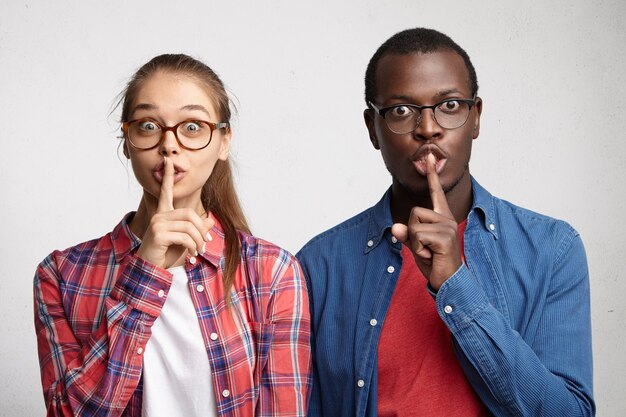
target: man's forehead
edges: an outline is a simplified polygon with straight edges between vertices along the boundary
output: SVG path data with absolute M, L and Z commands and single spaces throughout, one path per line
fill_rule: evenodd
M 384 55 L 378 63 L 376 74 L 377 95 L 383 95 L 387 98 L 400 95 L 412 95 L 419 93 L 441 96 L 452 94 L 462 94 L 467 95 L 471 93 L 469 73 L 462 57 L 454 51 L 449 48 L 426 53 L 414 53 L 402 54 L 392 53 Z

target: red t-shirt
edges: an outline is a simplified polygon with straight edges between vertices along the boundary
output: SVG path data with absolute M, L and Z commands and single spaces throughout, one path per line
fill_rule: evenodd
M 426 286 L 427 281 L 415 263 L 412 253 L 406 246 L 402 247 L 403 264 L 383 327 L 378 350 L 378 415 L 382 417 L 401 416 L 446 417 L 487 416 L 487 410 L 469 384 L 464 375 L 453 350 L 451 333 L 438 315 L 433 298 L 428 292 Z M 463 236 L 466 220 L 459 225 L 461 252 L 463 254 Z

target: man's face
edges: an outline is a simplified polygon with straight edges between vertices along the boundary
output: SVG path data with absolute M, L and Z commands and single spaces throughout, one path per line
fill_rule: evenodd
M 428 193 L 428 186 L 425 169 L 425 159 L 430 152 L 437 158 L 436 167 L 443 187 L 446 192 L 453 190 L 459 183 L 470 185 L 468 166 L 471 152 L 472 140 L 478 137 L 482 101 L 477 97 L 476 105 L 471 108 L 468 119 L 462 126 L 455 129 L 445 129 L 435 121 L 433 109 L 423 109 L 420 125 L 409 133 L 399 134 L 391 131 L 382 117 L 369 108 L 364 114 L 371 141 L 375 148 L 380 150 L 387 168 L 393 178 L 394 188 L 401 187 L 412 194 L 423 195 Z M 402 104 L 433 105 L 447 99 L 472 99 L 467 70 L 462 57 L 453 51 L 448 49 L 424 54 L 413 53 L 400 55 L 396 54 L 386 55 L 381 58 L 377 66 L 376 77 L 376 93 L 373 104 L 380 108 Z

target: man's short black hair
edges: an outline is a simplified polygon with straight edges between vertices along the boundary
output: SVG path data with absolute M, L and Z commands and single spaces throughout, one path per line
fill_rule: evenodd
M 398 32 L 381 45 L 372 57 L 368 64 L 365 76 L 365 97 L 366 103 L 373 102 L 376 94 L 376 68 L 381 58 L 386 55 L 391 54 L 428 53 L 449 49 L 459 54 L 463 59 L 469 75 L 469 82 L 472 96 L 476 96 L 478 89 L 478 85 L 476 73 L 473 65 L 467 53 L 447 35 L 432 29 L 422 28 L 415 28 Z

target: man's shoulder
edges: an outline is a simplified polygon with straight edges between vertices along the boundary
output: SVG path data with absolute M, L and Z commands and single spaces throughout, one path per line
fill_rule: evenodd
M 353 216 L 331 228 L 317 235 L 307 242 L 297 254 L 297 257 L 305 256 L 310 253 L 333 252 L 335 246 L 344 246 L 354 242 L 357 237 L 366 233 L 373 213 L 374 207 L 370 207 L 358 214 Z
M 550 247 L 557 252 L 568 247 L 575 241 L 580 239 L 579 232 L 566 221 L 526 208 L 497 197 L 492 197 L 495 217 L 487 223 L 499 223 L 497 234 L 499 238 L 514 242 L 526 241 L 533 246 L 545 248 Z

